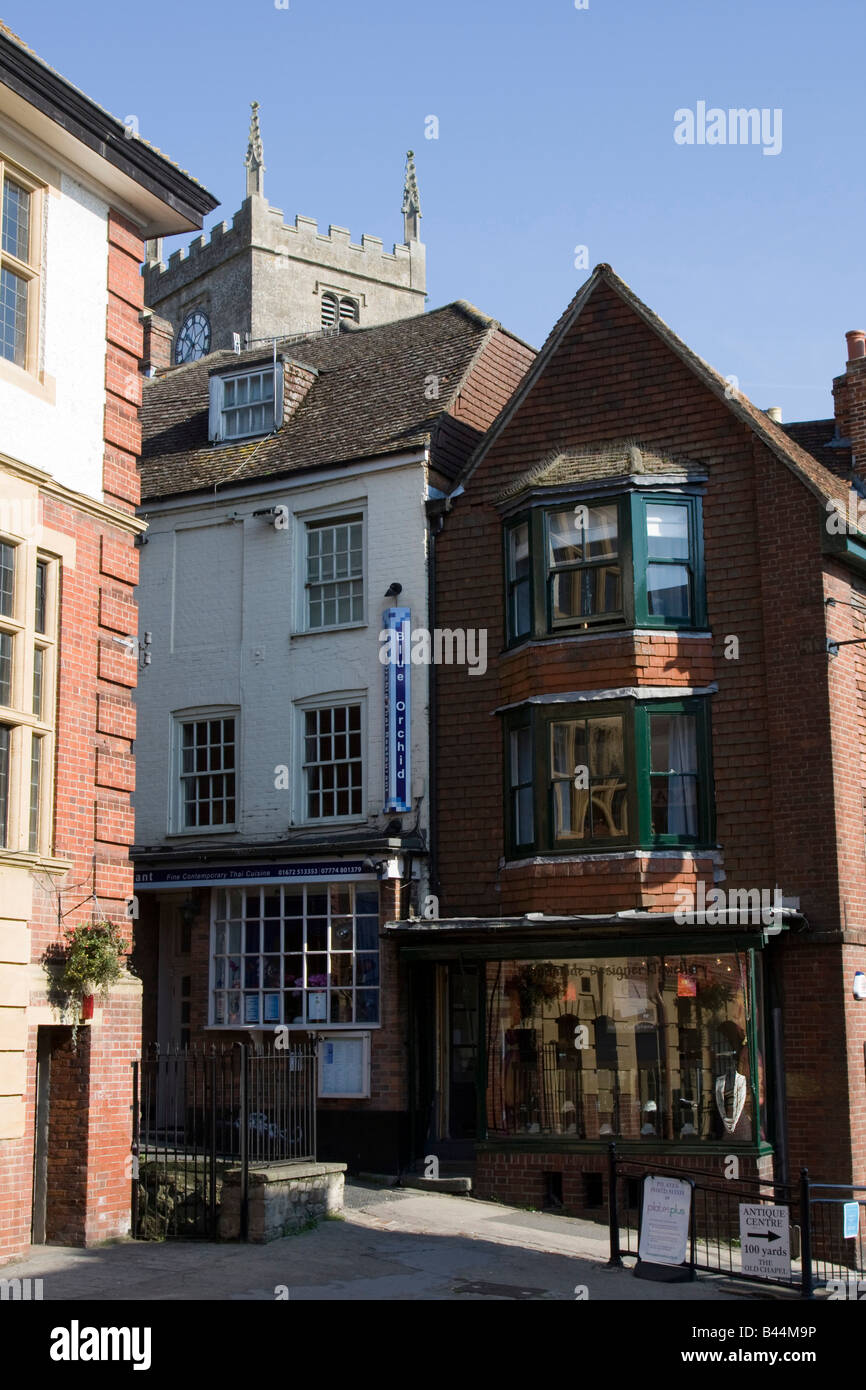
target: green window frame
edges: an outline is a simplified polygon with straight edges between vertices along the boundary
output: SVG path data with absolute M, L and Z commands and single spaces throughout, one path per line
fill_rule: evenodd
M 635 622 L 642 627 L 681 628 L 691 629 L 705 626 L 706 619 L 703 572 L 703 553 L 700 498 L 671 493 L 635 494 L 631 496 L 631 525 L 635 588 Z
M 504 556 L 506 607 L 506 645 L 511 647 L 528 640 L 596 631 L 647 628 L 698 630 L 706 626 L 701 497 L 688 493 L 634 491 L 612 495 L 603 494 L 536 506 L 509 519 L 504 526 Z
M 507 793 L 505 840 L 510 859 L 537 852 L 577 854 L 611 850 L 665 846 L 710 847 L 715 834 L 709 698 L 687 697 L 680 699 L 643 701 L 621 700 L 526 705 L 507 713 L 504 720 L 504 780 Z M 527 795 L 526 756 L 531 756 L 533 775 L 531 802 Z

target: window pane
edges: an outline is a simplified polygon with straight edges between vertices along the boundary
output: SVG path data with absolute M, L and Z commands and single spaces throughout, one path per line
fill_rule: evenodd
M 618 508 L 616 503 L 586 508 L 587 515 L 585 519 L 585 547 L 587 559 L 598 559 L 616 555 L 618 551 L 617 525 L 618 521 Z
M 554 573 L 552 581 L 551 608 L 554 623 L 574 618 L 593 618 L 620 611 L 622 607 L 621 588 L 621 571 L 618 565 L 595 565 Z
M 35 617 L 35 631 L 40 634 L 46 634 L 47 587 L 48 566 L 46 561 L 37 561 L 36 572 Z
M 26 341 L 28 284 L 26 280 L 5 267 L 0 269 L 0 356 L 22 367 L 26 366 Z
M 37 647 L 34 652 L 33 697 L 33 713 L 38 718 L 43 718 L 43 699 L 45 651 Z
M 528 727 L 511 732 L 512 759 L 511 768 L 512 785 L 516 786 L 529 784 L 532 780 L 532 749 L 531 732 Z
M 40 791 L 43 738 L 34 736 L 31 745 L 30 808 L 29 833 L 29 849 L 33 854 L 39 849 L 39 827 Z
M 360 729 L 360 705 L 327 708 L 305 712 L 304 763 L 308 819 L 316 819 L 359 815 L 362 808 L 362 763 L 360 738 L 353 732 Z
M 646 516 L 648 556 L 652 559 L 689 559 L 689 542 L 688 507 L 681 504 L 664 504 L 646 503 Z
M 577 524 L 574 510 L 552 513 L 549 518 L 549 564 L 553 566 L 581 562 L 584 558 L 582 529 Z
M 0 725 L 0 846 L 6 847 L 8 830 L 8 805 L 10 762 L 10 751 L 11 731 L 9 727 Z
M 0 616 L 13 617 L 14 597 L 14 571 L 15 547 L 5 543 L 0 543 Z
M 0 634 L 0 704 L 8 707 L 12 705 L 12 664 L 14 639 L 12 635 L 4 632 Z
M 687 619 L 691 614 L 689 571 L 687 567 L 679 564 L 648 564 L 647 569 L 647 599 L 648 611 L 650 615 L 676 619 Z
M 7 176 L 4 180 L 2 204 L 2 235 L 0 241 L 1 250 L 24 262 L 29 261 L 31 193 Z
M 658 835 L 670 834 L 696 838 L 699 832 L 698 803 L 697 717 L 692 714 L 650 714 L 652 833 Z
M 697 753 L 697 720 L 694 714 L 662 714 L 650 714 L 651 769 L 652 773 L 698 773 Z

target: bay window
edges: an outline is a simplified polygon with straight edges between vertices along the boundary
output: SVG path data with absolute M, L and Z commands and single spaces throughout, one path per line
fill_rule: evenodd
M 712 787 L 708 702 L 702 697 L 690 697 L 679 700 L 609 700 L 571 705 L 558 702 L 526 705 L 505 716 L 506 786 L 508 790 L 506 838 L 511 856 L 542 851 L 568 852 L 661 845 L 708 846 L 712 835 Z
M 596 498 L 553 506 L 540 505 L 505 523 L 507 641 L 512 644 L 530 638 L 603 629 L 642 627 L 695 628 L 705 624 L 703 588 L 700 497 L 690 495 L 634 492 L 610 498 Z

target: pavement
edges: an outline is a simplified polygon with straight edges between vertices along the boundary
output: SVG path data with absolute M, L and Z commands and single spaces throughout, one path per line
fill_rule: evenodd
M 188 1241 L 152 1242 L 121 1241 L 87 1249 L 53 1246 L 33 1247 L 27 1256 L 3 1267 L 3 1277 L 42 1278 L 44 1301 L 179 1301 L 198 1300 L 273 1301 L 277 1297 L 300 1301 L 408 1301 L 555 1300 L 717 1301 L 756 1297 L 754 1286 L 735 1287 L 730 1281 L 707 1275 L 691 1283 L 663 1284 L 636 1279 L 629 1269 L 608 1269 L 607 1226 L 544 1212 L 532 1212 L 466 1197 L 348 1183 L 343 1218 L 322 1221 L 317 1228 L 264 1245 Z

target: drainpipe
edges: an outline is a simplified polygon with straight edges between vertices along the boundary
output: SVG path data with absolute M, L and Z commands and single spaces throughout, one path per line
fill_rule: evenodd
M 790 1169 L 787 1123 L 787 1105 L 784 1062 L 784 1044 L 782 1018 L 781 959 L 778 951 L 771 948 L 766 953 L 766 1000 L 769 1007 L 771 1043 L 773 1063 L 773 1090 L 774 1144 L 776 1156 L 777 1181 L 782 1184 L 789 1183 Z

